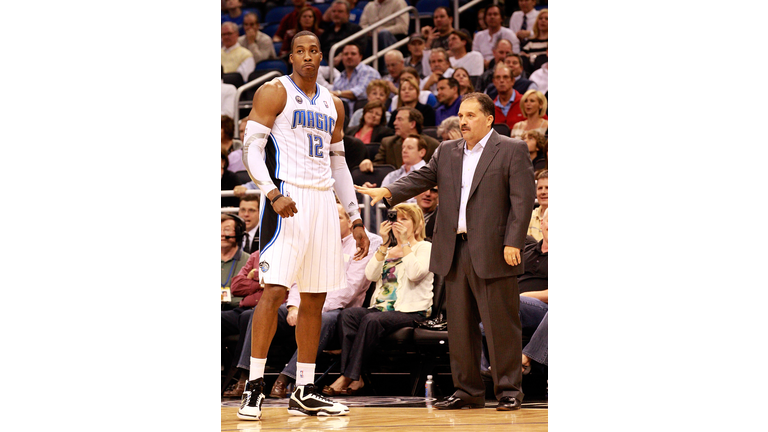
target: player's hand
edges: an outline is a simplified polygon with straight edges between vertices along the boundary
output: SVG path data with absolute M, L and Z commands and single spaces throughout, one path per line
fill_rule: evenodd
M 283 197 L 278 198 L 272 206 L 276 213 L 277 213 L 282 217 L 291 217 L 299 212 L 298 211 L 295 202 L 291 198 L 286 196 L 281 196 Z
M 390 198 L 392 193 L 386 188 L 370 188 L 358 186 L 355 186 L 356 191 L 362 194 L 368 195 L 372 197 L 371 206 L 375 205 L 379 201 L 384 198 Z
M 234 187 L 233 191 L 235 196 L 239 198 L 243 198 L 246 194 L 247 189 L 244 185 L 239 185 Z
M 286 317 L 286 319 L 287 323 L 291 326 L 295 326 L 297 322 L 298 311 L 298 307 L 292 306 L 293 307 L 289 307 L 288 313 Z
M 353 227 L 353 235 L 356 241 L 357 250 L 353 259 L 357 261 L 361 260 L 367 256 L 370 244 L 370 240 L 366 234 L 365 229 L 361 227 Z
M 255 268 L 251 270 L 246 277 L 247 278 L 253 280 L 255 280 L 258 276 L 258 268 Z
M 504 258 L 507 263 L 511 266 L 515 266 L 521 263 L 520 253 L 520 249 L 509 246 L 504 246 Z
M 373 172 L 373 165 L 371 160 L 367 159 L 365 159 L 359 164 L 359 168 L 361 172 Z

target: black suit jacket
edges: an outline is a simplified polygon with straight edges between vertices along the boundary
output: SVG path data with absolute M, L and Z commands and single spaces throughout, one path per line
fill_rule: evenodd
M 523 273 L 523 265 L 509 266 L 504 259 L 503 253 L 505 245 L 523 249 L 535 198 L 534 175 L 526 143 L 521 140 L 501 136 L 493 130 L 484 148 L 473 177 L 466 209 L 468 242 L 475 274 L 484 279 L 507 277 Z M 440 198 L 432 240 L 433 244 L 429 271 L 445 276 L 451 268 L 455 247 L 461 197 L 461 178 L 465 141 L 459 139 L 442 142 L 427 165 L 387 186 L 392 196 L 387 202 L 392 205 L 402 202 L 436 185 L 440 188 Z

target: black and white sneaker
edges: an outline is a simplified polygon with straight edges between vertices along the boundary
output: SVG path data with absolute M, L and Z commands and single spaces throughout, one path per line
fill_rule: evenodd
M 349 411 L 348 407 L 339 403 L 336 403 L 323 396 L 314 384 L 305 384 L 307 385 L 297 386 L 295 391 L 290 395 L 288 411 L 290 415 L 304 416 L 332 416 L 347 415 Z
M 262 404 L 265 398 L 264 391 L 264 382 L 263 378 L 258 378 L 258 379 L 246 382 L 245 390 L 242 395 L 241 404 L 237 414 L 237 418 L 244 420 L 260 420 Z

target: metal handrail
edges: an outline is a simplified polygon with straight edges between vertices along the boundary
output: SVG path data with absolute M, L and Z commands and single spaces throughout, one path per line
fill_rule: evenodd
M 412 6 L 406 8 L 392 14 L 364 28 L 350 36 L 338 42 L 331 47 L 328 60 L 329 68 L 327 80 L 332 80 L 332 69 L 334 68 L 333 61 L 337 49 L 345 45 L 350 42 L 368 34 L 369 32 L 373 31 L 372 41 L 373 45 L 373 55 L 368 60 L 374 57 L 378 58 L 378 41 L 377 37 L 378 33 L 378 28 L 381 27 L 397 16 L 413 11 L 416 22 L 415 32 L 420 33 L 420 18 L 418 14 L 418 10 Z
M 244 91 L 249 89 L 262 83 L 274 77 L 278 77 L 282 75 L 281 73 L 276 71 L 272 71 L 254 80 L 243 85 L 238 88 L 235 95 L 234 108 L 234 118 L 233 118 L 235 126 L 234 131 L 234 139 L 239 139 L 239 129 L 238 125 L 239 119 L 239 101 L 241 96 Z

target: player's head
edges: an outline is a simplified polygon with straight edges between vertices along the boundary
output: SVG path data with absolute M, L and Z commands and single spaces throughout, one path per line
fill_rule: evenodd
M 406 228 L 407 234 L 413 233 L 413 235 L 416 239 L 418 241 L 424 240 L 426 236 L 423 212 L 419 206 L 414 204 L 401 203 L 392 208 L 397 211 L 397 221 L 404 225 Z
M 314 33 L 307 31 L 301 31 L 295 35 L 291 42 L 291 52 L 289 58 L 290 62 L 293 66 L 294 72 L 304 77 L 312 77 L 316 76 L 322 59 L 322 53 L 320 49 L 320 43 L 319 39 Z

